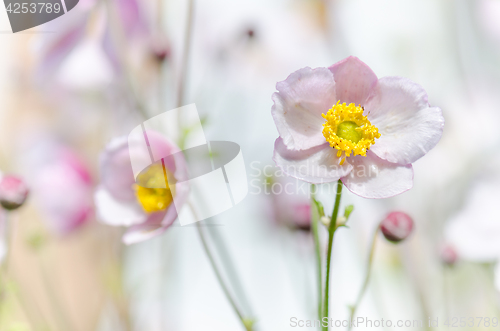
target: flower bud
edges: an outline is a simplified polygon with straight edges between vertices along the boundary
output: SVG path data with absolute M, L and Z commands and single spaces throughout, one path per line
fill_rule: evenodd
M 456 262 L 458 259 L 458 254 L 454 247 L 452 245 L 448 244 L 444 244 L 441 248 L 440 253 L 440 258 L 443 264 L 447 265 L 448 266 L 453 266 Z
M 12 210 L 16 209 L 22 205 L 25 201 L 28 195 L 29 191 L 24 181 L 17 177 L 13 176 L 5 176 L 0 179 L 0 203 L 4 208 L 8 210 Z
M 413 227 L 413 221 L 410 216 L 403 212 L 391 212 L 381 223 L 380 227 L 383 234 L 387 240 L 392 242 L 397 243 L 407 238 L 411 234 Z
M 160 63 L 161 63 L 170 57 L 171 53 L 170 45 L 169 45 L 168 41 L 165 37 L 161 36 L 155 36 L 151 41 L 151 46 L 150 46 L 153 57 Z

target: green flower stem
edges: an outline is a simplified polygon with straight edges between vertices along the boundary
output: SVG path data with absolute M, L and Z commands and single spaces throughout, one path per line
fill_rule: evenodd
M 234 290 L 236 298 L 237 298 L 243 307 L 242 309 L 244 312 L 246 311 L 247 316 L 253 316 L 253 311 L 250 302 L 247 296 L 242 283 L 235 266 L 233 260 L 232 256 L 222 235 L 216 227 L 208 227 L 207 231 L 209 239 L 214 243 L 215 252 L 220 258 L 222 269 L 225 270 L 228 277 L 229 283 Z M 215 219 L 213 216 L 212 218 L 213 222 Z
M 199 221 L 195 223 L 205 252 L 208 258 L 213 270 L 220 285 L 230 304 L 246 330 L 251 331 L 253 330 L 252 325 L 253 324 L 251 319 L 245 318 L 238 307 L 225 282 L 214 258 L 214 256 L 207 242 L 205 234 Z M 193 213 L 196 214 L 194 207 L 191 204 L 190 207 Z
M 370 249 L 369 254 L 365 279 L 361 289 L 356 300 L 355 304 L 351 307 L 350 320 L 353 319 L 361 301 L 367 289 L 370 280 L 373 262 L 375 249 L 377 240 L 378 233 L 381 226 L 377 226 L 373 236 Z M 351 330 L 352 326 L 349 322 L 349 326 L 348 330 Z
M 4 225 L 5 239 L 5 243 L 6 251 L 2 266 L 3 272 L 7 277 L 9 267 L 10 257 L 12 249 L 11 245 L 13 233 L 13 226 L 10 212 L 6 212 L 5 215 Z
M 329 232 L 328 247 L 326 265 L 326 274 L 324 294 L 324 300 L 323 319 L 328 320 L 329 314 L 329 294 L 330 274 L 331 258 L 332 252 L 333 240 L 336 229 L 336 224 L 339 208 L 342 190 L 343 184 L 340 178 L 337 183 L 337 190 L 333 213 L 332 212 L 329 228 Z M 328 326 L 324 326 L 322 331 L 328 331 Z
M 315 250 L 317 269 L 318 303 L 318 316 L 321 321 L 322 315 L 322 298 L 323 294 L 322 285 L 322 267 L 321 260 L 322 262 L 320 243 L 318 228 L 319 214 L 315 199 L 316 186 L 313 183 L 311 186 L 311 217 L 312 229 L 313 237 L 315 245 Z
M 53 309 L 57 319 L 57 321 L 61 330 L 70 330 L 74 331 L 78 330 L 75 324 L 70 320 L 68 311 L 66 310 L 67 306 L 61 299 L 59 295 L 60 293 L 54 284 L 53 279 L 49 273 L 47 269 L 46 263 L 43 252 L 40 251 L 38 256 L 39 260 L 39 265 L 41 277 L 42 282 L 51 307 Z
M 188 70 L 190 55 L 194 21 L 194 9 L 195 5 L 194 0 L 189 0 L 188 5 L 188 9 L 186 25 L 185 33 L 183 43 L 183 50 L 184 52 L 181 64 L 180 65 L 180 72 L 178 78 L 177 86 L 176 107 L 178 108 L 182 106 L 185 98 L 185 93 Z M 183 117 L 181 112 L 178 112 L 177 117 L 178 115 L 177 122 L 179 128 L 184 128 L 183 124 Z

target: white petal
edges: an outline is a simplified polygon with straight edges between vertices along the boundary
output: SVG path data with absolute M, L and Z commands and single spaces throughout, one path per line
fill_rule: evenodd
M 122 201 L 128 201 L 133 202 L 135 198 L 133 187 L 135 180 L 131 165 L 129 147 L 127 137 L 119 137 L 113 139 L 106 147 L 100 156 L 101 182 L 105 189 L 109 191 L 113 196 Z M 149 160 L 149 155 L 147 152 L 142 152 L 132 146 L 133 153 L 136 158 L 142 157 L 142 159 Z
M 169 217 L 166 211 L 151 214 L 148 216 L 147 221 L 142 224 L 132 226 L 127 230 L 122 239 L 123 242 L 128 245 L 144 241 L 152 238 L 156 236 L 160 235 L 172 224 L 176 217 L 168 219 Z
M 98 187 L 95 193 L 94 198 L 98 217 L 103 223 L 114 226 L 128 226 L 145 222 L 147 218 L 147 216 L 140 207 L 138 203 L 130 202 L 120 202 L 113 197 L 107 190 L 102 187 Z
M 159 225 L 146 225 L 140 224 L 142 225 L 137 225 L 129 228 L 124 235 L 122 239 L 123 243 L 127 245 L 135 244 L 141 242 L 145 241 L 162 234 L 166 231 L 167 227 Z
M 419 85 L 406 78 L 396 77 L 384 77 L 379 80 L 377 85 L 365 106 L 365 110 L 371 123 L 377 127 L 381 136 L 371 148 L 371 151 L 381 158 L 394 163 L 405 164 L 413 163 L 432 149 L 438 142 L 442 135 L 444 124 L 443 112 L 438 108 L 429 106 L 425 90 Z
M 287 148 L 280 137 L 275 141 L 275 146 L 273 159 L 280 168 L 287 174 L 298 179 L 317 184 L 336 181 L 350 172 L 352 168 L 351 164 L 346 163 L 340 167 L 340 159 L 336 156 L 337 150 L 329 146 L 328 143 L 307 150 L 299 151 L 294 151 Z
M 411 164 L 407 165 L 401 165 L 393 163 L 380 159 L 376 155 L 369 151 L 366 157 L 362 156 L 357 156 L 349 157 L 347 161 L 353 166 L 352 171 L 346 176 L 342 178 L 344 185 L 352 192 L 362 197 L 369 198 L 386 198 L 394 196 L 409 190 L 413 185 L 413 170 Z
M 285 144 L 289 149 L 300 150 L 308 149 L 323 144 L 325 139 L 322 133 L 322 125 L 325 121 L 320 114 L 325 113 L 336 103 L 335 90 L 335 82 L 332 73 L 326 68 L 319 68 L 313 69 L 306 67 L 293 73 L 284 81 L 277 83 L 276 87 L 278 92 L 273 94 L 272 98 L 274 102 L 272 109 L 272 114 L 279 133 Z

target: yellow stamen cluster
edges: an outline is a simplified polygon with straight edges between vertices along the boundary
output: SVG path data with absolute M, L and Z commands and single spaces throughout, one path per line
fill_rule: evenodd
M 167 171 L 162 164 L 153 164 L 145 171 L 140 174 L 137 178 L 137 183 L 135 186 L 135 192 L 138 200 L 145 212 L 150 213 L 164 210 L 172 203 L 174 194 L 168 184 L 167 175 Z
M 329 142 L 330 146 L 338 150 L 337 156 L 340 157 L 344 154 L 340 164 L 344 163 L 346 157 L 348 157 L 352 154 L 365 156 L 371 145 L 375 144 L 375 139 L 381 137 L 377 128 L 371 124 L 367 117 L 363 115 L 364 110 L 361 106 L 357 106 L 353 103 L 347 105 L 339 101 L 325 114 L 321 115 L 327 120 L 323 125 L 323 134 L 327 142 Z

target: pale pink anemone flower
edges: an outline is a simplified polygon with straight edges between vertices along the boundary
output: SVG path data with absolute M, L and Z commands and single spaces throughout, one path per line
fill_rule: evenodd
M 172 174 L 177 184 L 172 192 L 175 203 L 171 201 L 166 203 L 160 210 L 152 211 L 146 210 L 146 206 L 139 198 L 136 182 L 132 168 L 130 155 L 132 154 L 139 164 L 151 163 L 151 159 L 147 150 L 142 149 L 141 142 L 128 140 L 124 137 L 115 138 L 107 145 L 100 158 L 101 178 L 101 183 L 95 194 L 95 202 L 99 218 L 104 223 L 114 226 L 124 226 L 128 228 L 123 238 L 124 243 L 131 244 L 143 241 L 162 234 L 177 219 L 178 213 L 176 207 L 181 207 L 185 202 L 188 196 L 187 171 L 185 160 L 179 148 L 173 143 L 157 132 L 148 131 L 147 135 L 150 146 L 155 146 L 155 152 L 165 156 L 172 155 L 172 157 L 163 158 L 166 171 Z M 160 179 L 164 180 L 162 171 Z
M 272 115 L 280 136 L 276 141 L 273 158 L 277 165 L 288 175 L 308 182 L 317 184 L 341 180 L 350 191 L 365 198 L 387 198 L 409 190 L 413 184 L 413 174 L 412 163 L 422 157 L 436 145 L 442 136 L 444 121 L 440 108 L 429 106 L 426 93 L 422 87 L 408 79 L 400 77 L 386 77 L 379 79 L 369 67 L 352 55 L 328 68 L 303 68 L 293 73 L 284 81 L 277 83 L 277 92 L 273 94 Z

